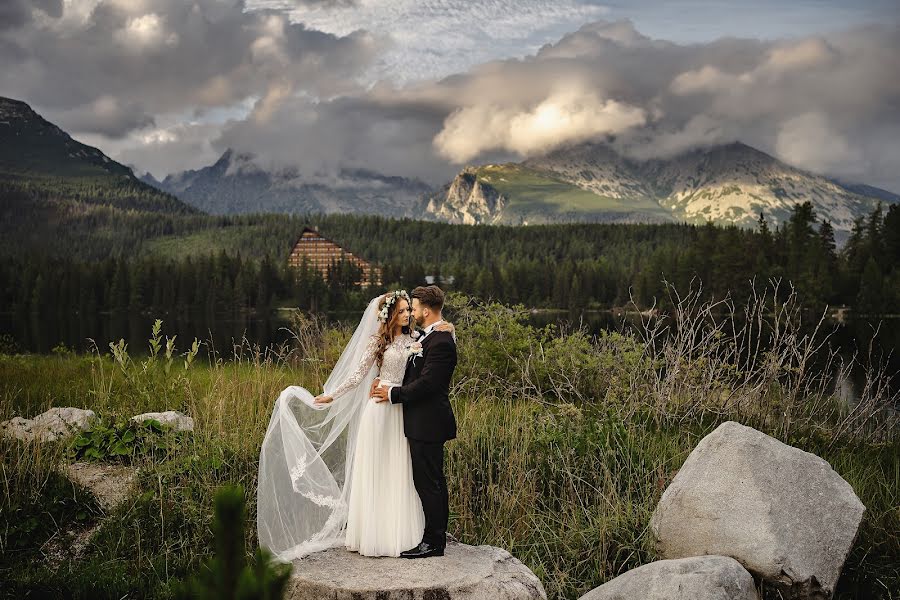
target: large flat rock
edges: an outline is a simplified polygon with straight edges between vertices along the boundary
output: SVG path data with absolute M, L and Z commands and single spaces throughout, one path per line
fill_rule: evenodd
M 821 458 L 783 443 L 752 428 L 727 421 L 703 439 L 691 453 L 663 495 L 651 520 L 651 528 L 658 541 L 658 550 L 663 558 L 678 558 L 708 554 L 730 556 L 738 560 L 747 570 L 780 588 L 784 596 L 791 598 L 821 599 L 831 596 L 855 537 L 865 509 L 850 485 Z
M 447 545 L 445 556 L 413 560 L 387 557 L 366 557 L 341 549 L 334 549 L 310 555 L 294 562 L 292 580 L 285 598 L 292 600 L 546 600 L 546 594 L 540 581 L 527 567 L 504 550 L 490 546 L 471 546 L 451 541 Z
M 580 600 L 759 600 L 752 576 L 733 558 L 721 556 L 703 556 L 652 562 L 627 572 L 585 594 Z

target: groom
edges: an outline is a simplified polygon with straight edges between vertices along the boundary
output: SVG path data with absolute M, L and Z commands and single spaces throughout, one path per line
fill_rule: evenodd
M 382 388 L 378 379 L 372 383 L 371 395 L 379 401 L 403 405 L 404 429 L 410 448 L 414 483 L 421 500 L 425 517 L 425 527 L 422 541 L 416 547 L 401 553 L 403 558 L 421 558 L 444 555 L 449 514 L 449 497 L 443 468 L 444 458 L 443 447 L 445 442 L 456 437 L 456 422 L 448 397 L 451 378 L 457 362 L 457 352 L 454 338 L 450 332 L 435 331 L 435 327 L 443 321 L 441 313 L 444 301 L 443 291 L 436 285 L 415 288 L 411 294 L 413 316 L 417 325 L 424 329 L 424 336 L 419 338 L 422 345 L 421 356 L 413 356 L 408 360 L 402 385 Z

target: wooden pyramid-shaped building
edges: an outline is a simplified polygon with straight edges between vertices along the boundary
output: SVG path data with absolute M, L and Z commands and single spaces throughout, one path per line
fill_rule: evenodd
M 344 259 L 362 270 L 361 278 L 356 284 L 365 287 L 376 285 L 381 285 L 382 272 L 380 268 L 352 254 L 334 242 L 320 235 L 316 230 L 306 227 L 300 237 L 294 245 L 287 261 L 290 267 L 300 268 L 304 262 L 311 268 L 320 272 L 326 280 L 330 269 Z

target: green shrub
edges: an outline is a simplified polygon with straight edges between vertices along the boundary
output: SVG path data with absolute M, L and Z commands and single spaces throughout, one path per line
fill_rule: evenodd
M 140 457 L 157 454 L 166 454 L 176 449 L 189 432 L 174 431 L 153 418 L 140 422 L 119 420 L 109 425 L 101 417 L 89 429 L 80 432 L 69 441 L 68 456 L 70 460 L 120 461 L 131 462 Z
M 258 547 L 250 564 L 246 564 L 244 552 L 245 516 L 243 490 L 240 486 L 227 486 L 220 489 L 215 498 L 215 515 L 214 528 L 216 556 L 207 562 L 195 578 L 176 594 L 179 598 L 203 600 L 276 600 L 283 597 L 293 565 L 274 563 L 268 551 Z

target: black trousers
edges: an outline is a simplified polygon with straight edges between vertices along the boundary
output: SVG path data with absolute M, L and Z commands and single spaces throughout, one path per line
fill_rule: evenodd
M 414 484 L 422 502 L 425 519 L 423 541 L 437 547 L 444 548 L 446 544 L 446 534 L 449 516 L 449 498 L 443 466 L 444 462 L 444 442 L 426 442 L 409 439 Z

